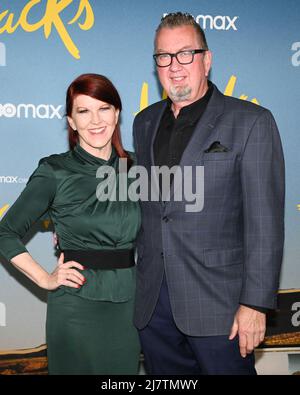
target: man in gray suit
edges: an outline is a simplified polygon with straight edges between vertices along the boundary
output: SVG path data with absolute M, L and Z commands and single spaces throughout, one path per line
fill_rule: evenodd
M 256 374 L 253 350 L 263 341 L 266 324 L 265 311 L 275 308 L 283 250 L 284 230 L 284 162 L 280 139 L 276 124 L 270 111 L 252 103 L 224 96 L 208 79 L 212 58 L 203 31 L 189 14 L 175 13 L 163 18 L 156 32 L 154 57 L 160 82 L 168 95 L 168 99 L 154 104 L 138 114 L 134 122 L 134 140 L 138 163 L 150 172 L 152 166 L 179 166 L 183 174 L 185 166 L 204 166 L 204 208 L 196 212 L 186 211 L 187 199 L 175 199 L 175 176 L 171 179 L 170 199 L 161 198 L 157 201 L 142 201 L 142 228 L 137 242 L 138 252 L 135 324 L 139 330 L 147 371 L 152 374 Z M 194 176 L 191 183 L 194 189 L 199 180 Z M 161 189 L 165 179 L 156 181 Z

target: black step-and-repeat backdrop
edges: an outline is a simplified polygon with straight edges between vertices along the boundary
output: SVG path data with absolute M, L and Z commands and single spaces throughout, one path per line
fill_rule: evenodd
M 300 2 L 296 0 L 153 0 L 149 2 L 134 0 L 22 0 L 16 1 L 0 0 L 0 218 L 4 215 L 24 187 L 27 180 L 41 157 L 67 150 L 64 110 L 65 91 L 70 82 L 78 75 L 85 72 L 93 72 L 107 75 L 117 86 L 123 100 L 122 131 L 125 148 L 132 149 L 132 123 L 135 114 L 149 104 L 159 100 L 163 94 L 155 76 L 155 68 L 152 60 L 154 31 L 164 13 L 179 11 L 192 13 L 204 29 L 214 57 L 211 78 L 223 93 L 263 105 L 273 112 L 281 133 L 286 161 L 286 237 L 284 261 L 280 287 L 284 298 L 283 318 L 270 318 L 269 334 L 273 343 L 278 340 L 278 332 L 300 332 L 300 293 L 289 290 L 300 287 L 300 176 L 300 139 L 299 116 L 300 90 Z M 46 294 L 33 285 L 2 259 L 0 269 L 0 350 L 33 347 L 44 343 L 45 306 Z M 50 271 L 56 263 L 50 221 L 44 217 L 26 238 L 28 249 L 36 259 Z

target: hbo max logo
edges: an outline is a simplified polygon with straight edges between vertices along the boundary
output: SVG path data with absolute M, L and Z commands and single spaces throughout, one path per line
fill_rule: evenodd
M 9 183 L 7 184 L 14 183 L 26 183 L 28 180 L 28 178 L 23 178 L 16 176 L 0 176 L 0 184 L 3 183 Z
M 37 106 L 33 104 L 21 104 L 17 105 L 10 103 L 0 104 L 0 117 L 13 118 L 32 118 L 51 119 L 55 118 L 62 119 L 60 112 L 62 105 L 56 106 L 49 104 L 41 104 Z

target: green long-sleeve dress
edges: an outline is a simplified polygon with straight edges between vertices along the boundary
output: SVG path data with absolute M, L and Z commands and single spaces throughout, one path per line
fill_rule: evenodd
M 33 224 L 48 211 L 55 228 L 61 250 L 71 250 L 132 249 L 140 225 L 140 214 L 138 202 L 128 201 L 100 201 L 96 195 L 97 186 L 104 181 L 96 177 L 97 170 L 104 165 L 113 167 L 116 171 L 117 197 L 118 195 L 119 161 L 114 148 L 108 161 L 97 158 L 86 151 L 78 144 L 74 149 L 63 154 L 53 155 L 41 160 L 38 167 L 32 175 L 22 193 L 0 223 L 0 252 L 8 260 L 19 254 L 27 251 L 21 239 Z M 135 285 L 135 266 L 124 269 L 98 270 L 86 269 L 81 272 L 88 281 L 78 289 L 64 286 L 48 293 L 46 336 L 48 351 L 49 374 L 137 374 L 140 348 L 138 336 L 132 322 Z

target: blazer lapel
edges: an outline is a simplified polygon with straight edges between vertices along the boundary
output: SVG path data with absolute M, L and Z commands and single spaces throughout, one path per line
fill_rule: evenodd
M 151 166 L 155 166 L 154 153 L 154 143 L 159 127 L 163 114 L 167 105 L 167 102 L 165 101 L 159 112 L 155 116 L 151 123 L 151 120 L 148 127 L 152 126 L 151 127 L 153 131 L 150 132 L 151 136 L 150 147 L 151 147 L 150 156 Z
M 151 189 L 151 196 L 155 196 L 156 200 L 160 200 L 160 194 L 158 178 L 156 173 L 154 170 L 155 163 L 154 156 L 154 143 L 162 117 L 166 107 L 167 103 L 166 101 L 163 101 L 157 110 L 152 112 L 151 111 L 149 119 L 145 123 L 145 139 L 144 143 L 146 148 L 146 151 L 150 151 L 150 155 L 147 159 L 146 164 L 149 180 L 149 185 Z M 150 149 L 146 147 L 150 147 Z
M 203 115 L 197 124 L 194 132 L 182 156 L 181 160 L 180 165 L 191 165 L 193 161 L 201 159 L 204 151 L 205 144 L 215 126 L 217 120 L 224 110 L 224 100 L 223 93 L 222 95 L 214 85 L 214 91 L 205 111 Z

